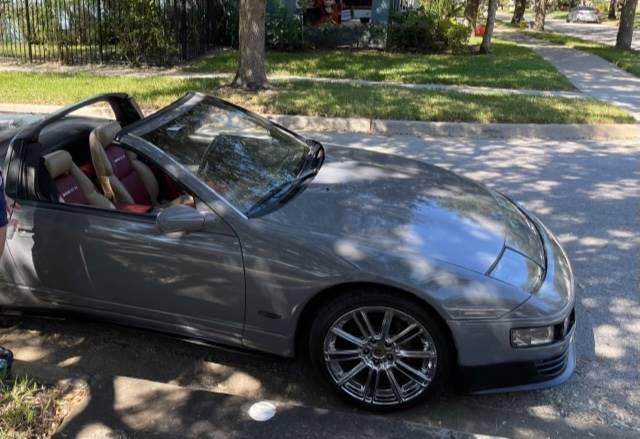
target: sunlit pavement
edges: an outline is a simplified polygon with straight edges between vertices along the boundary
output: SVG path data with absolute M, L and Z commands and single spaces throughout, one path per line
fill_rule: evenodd
M 559 387 L 545 391 L 489 396 L 463 396 L 448 392 L 443 398 L 408 411 L 388 415 L 391 419 L 475 433 L 515 437 L 632 437 L 640 434 L 640 285 L 640 146 L 624 143 L 517 140 L 481 140 L 462 138 L 373 137 L 343 134 L 314 136 L 322 141 L 402 155 L 439 165 L 483 182 L 508 194 L 534 212 L 559 236 L 572 261 L 577 281 L 578 309 L 578 369 L 570 381 Z M 13 349 L 19 360 L 57 366 L 113 385 L 106 389 L 114 392 L 118 375 L 244 397 L 257 401 L 265 399 L 281 403 L 332 409 L 344 414 L 356 412 L 321 387 L 303 364 L 285 359 L 192 344 L 158 334 L 89 321 L 24 318 L 6 320 L 0 331 L 0 343 Z M 394 432 L 380 424 L 380 437 L 394 437 Z M 322 437 L 322 431 L 311 431 L 310 435 Z M 232 430 L 219 437 L 235 437 Z
M 547 31 L 563 33 L 567 35 L 593 41 L 607 45 L 614 46 L 616 42 L 618 28 L 617 24 L 611 23 L 567 23 L 565 19 L 556 19 L 547 17 L 545 21 L 545 30 Z M 498 19 L 508 22 L 511 20 L 513 13 L 500 11 L 497 14 Z M 634 32 L 634 38 L 632 45 L 632 49 L 640 50 L 640 40 L 638 32 Z M 525 17 L 526 22 L 533 21 L 534 18 L 532 14 L 528 13 Z
M 14 128 L 30 122 L 38 120 L 42 116 L 38 115 L 24 115 L 16 116 L 16 114 L 10 113 L 6 113 L 0 112 L 0 132 L 6 129 Z
M 590 53 L 568 47 L 556 45 L 511 29 L 501 29 L 496 31 L 496 36 L 515 42 L 522 46 L 529 48 L 549 62 L 562 74 L 566 77 L 577 90 L 593 98 L 613 104 L 627 111 L 636 121 L 640 123 L 640 78 L 621 69 L 600 57 Z
M 545 30 L 550 31 L 557 32 L 576 37 L 593 41 L 615 47 L 618 29 L 617 25 L 606 23 L 597 24 L 583 23 L 567 23 L 566 20 L 556 19 L 551 19 L 547 18 L 545 21 Z M 632 42 L 632 49 L 640 50 L 640 41 L 638 32 L 634 32 L 634 39 Z

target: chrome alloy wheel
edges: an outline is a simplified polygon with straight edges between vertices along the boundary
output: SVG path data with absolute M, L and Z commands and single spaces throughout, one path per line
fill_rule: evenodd
M 324 360 L 329 373 L 335 384 L 343 391 L 352 397 L 369 404 L 378 405 L 397 405 L 415 398 L 425 391 L 435 376 L 437 364 L 437 351 L 432 337 L 423 325 L 414 318 L 404 312 L 388 307 L 361 307 L 344 314 L 331 325 L 324 339 Z

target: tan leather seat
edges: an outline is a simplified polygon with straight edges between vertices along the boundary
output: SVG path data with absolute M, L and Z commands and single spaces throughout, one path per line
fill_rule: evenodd
M 116 203 L 145 205 L 154 207 L 161 206 L 161 200 L 159 200 L 159 184 L 154 174 L 146 164 L 139 160 L 136 154 L 113 143 L 115 137 L 122 127 L 116 122 L 112 122 L 95 128 L 91 133 L 89 139 L 92 160 L 98 180 L 105 195 Z M 192 197 L 182 196 L 165 204 L 180 204 L 193 202 Z
M 61 150 L 43 156 L 44 163 L 53 181 L 58 193 L 59 201 L 66 203 L 73 204 L 89 205 L 101 208 L 114 209 L 114 205 L 106 198 L 96 191 L 94 184 L 91 181 L 73 162 L 71 155 L 67 151 Z

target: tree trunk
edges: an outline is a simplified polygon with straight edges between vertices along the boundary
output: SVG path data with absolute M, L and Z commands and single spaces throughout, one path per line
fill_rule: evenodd
M 486 54 L 490 52 L 492 35 L 493 33 L 496 17 L 496 13 L 498 2 L 498 0 L 488 0 L 488 6 L 486 27 L 481 46 L 480 47 L 480 53 Z
M 622 49 L 629 50 L 631 47 L 633 37 L 635 13 L 637 8 L 638 0 L 625 0 L 622 7 L 620 18 L 619 28 L 617 36 L 616 49 Z
M 480 4 L 480 0 L 467 0 L 464 13 L 464 17 L 471 26 L 471 27 L 475 29 L 477 22 L 478 13 Z
M 608 13 L 608 19 L 611 20 L 615 20 L 616 18 L 616 12 L 617 0 L 610 0 L 609 8 Z
M 515 7 L 513 16 L 511 22 L 513 24 L 518 24 L 524 20 L 524 15 L 527 1 L 525 0 L 515 0 Z
M 534 7 L 535 17 L 534 26 L 534 30 L 539 31 L 544 31 L 544 27 L 546 12 L 546 0 L 534 0 Z
M 239 52 L 240 56 L 238 69 L 231 86 L 251 90 L 259 90 L 269 87 L 266 76 L 265 57 L 265 30 L 266 0 L 240 0 L 239 17 Z

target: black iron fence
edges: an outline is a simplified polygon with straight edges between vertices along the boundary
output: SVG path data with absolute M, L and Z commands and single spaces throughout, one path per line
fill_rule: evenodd
M 234 32 L 234 3 L 223 0 L 0 0 L 0 58 L 17 59 L 28 62 L 59 62 L 65 64 L 105 63 L 124 62 L 139 64 L 165 65 L 199 56 L 215 45 L 223 45 L 234 43 L 228 39 Z

